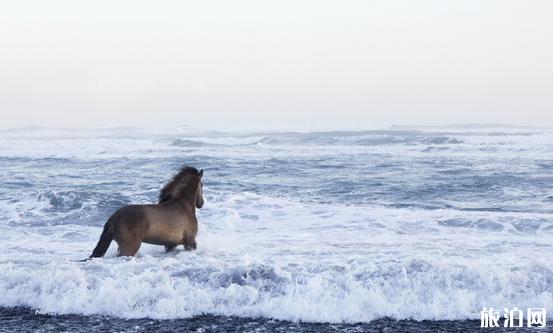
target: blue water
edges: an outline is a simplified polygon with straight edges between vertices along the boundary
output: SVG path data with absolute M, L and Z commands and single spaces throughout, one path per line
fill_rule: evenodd
M 479 319 L 481 307 L 544 307 L 553 312 L 553 131 L 546 129 L 471 126 L 447 128 L 397 128 L 375 131 L 300 133 L 236 133 L 120 128 L 100 130 L 57 130 L 36 128 L 0 131 L 0 307 L 23 306 L 54 314 L 109 315 L 124 318 L 188 318 L 199 314 L 269 318 L 315 322 L 365 322 L 384 317 L 423 319 Z M 116 247 L 113 243 L 105 258 L 84 263 L 74 261 L 89 256 L 109 215 L 124 204 L 156 202 L 159 189 L 184 163 L 205 169 L 204 186 L 206 205 L 198 213 L 200 228 L 197 251 L 166 254 L 161 246 L 143 245 L 137 258 L 116 258 Z

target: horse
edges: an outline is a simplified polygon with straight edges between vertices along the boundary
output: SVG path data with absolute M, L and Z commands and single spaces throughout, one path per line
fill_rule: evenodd
M 177 246 L 183 244 L 186 251 L 195 250 L 197 246 L 195 238 L 198 230 L 198 224 L 196 216 L 196 208 L 201 209 L 204 203 L 203 194 L 203 184 L 202 179 L 203 171 L 190 166 L 185 165 L 168 183 L 164 185 L 160 192 L 157 204 L 127 205 L 117 210 L 108 220 L 105 224 L 100 238 L 89 259 L 101 257 L 105 254 L 114 238 L 119 247 L 118 256 L 134 256 L 138 251 L 142 243 L 164 245 L 167 252 L 174 250 Z

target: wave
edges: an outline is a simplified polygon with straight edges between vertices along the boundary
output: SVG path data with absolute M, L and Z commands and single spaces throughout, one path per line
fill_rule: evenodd
M 170 144 L 173 146 L 184 147 L 207 146 L 239 146 L 286 145 L 334 145 L 341 146 L 345 145 L 366 146 L 371 146 L 401 144 L 431 144 L 435 145 L 452 144 L 459 144 L 463 142 L 456 138 L 439 133 L 435 134 L 412 131 L 374 131 L 372 132 L 324 132 L 302 133 L 267 134 L 260 136 L 256 135 L 252 136 L 197 137 L 189 137 L 176 139 Z
M 467 151 L 485 149 L 506 149 L 522 151 L 529 149 L 529 142 L 534 148 L 541 147 L 549 151 L 553 150 L 553 146 L 550 143 L 553 136 L 552 132 L 448 132 L 412 130 L 379 130 L 377 131 L 339 132 L 278 133 L 271 133 L 248 135 L 233 135 L 210 137 L 193 136 L 179 138 L 171 142 L 172 146 L 189 148 L 207 146 L 254 146 L 258 147 L 269 146 L 331 146 L 342 147 L 347 146 L 368 147 L 389 146 L 422 147 L 428 151 L 435 149 L 454 148 Z
M 124 318 L 150 318 L 163 319 L 186 318 L 202 314 L 248 317 L 259 317 L 308 322 L 365 322 L 384 317 L 400 319 L 477 319 L 482 307 L 543 307 L 553 312 L 553 270 L 549 254 L 539 252 L 549 241 L 548 235 L 535 233 L 538 227 L 549 224 L 548 218 L 538 214 L 518 214 L 498 212 L 429 211 L 412 209 L 304 203 L 250 193 L 235 194 L 221 193 L 200 213 L 199 249 L 195 252 L 180 251 L 166 254 L 161 247 L 143 245 L 138 258 L 116 258 L 113 243 L 106 258 L 83 263 L 71 262 L 87 257 L 101 231 L 101 223 L 85 226 L 64 224 L 28 229 L 23 226 L 0 226 L 3 251 L 0 256 L 0 307 L 26 306 L 45 313 L 59 314 L 108 315 Z M 55 193 L 55 197 L 66 194 L 60 206 L 73 210 L 72 194 Z M 21 244 L 18 234 L 25 234 L 25 244 Z
M 365 322 L 384 317 L 400 319 L 477 319 L 482 307 L 542 307 L 553 311 L 553 270 L 537 263 L 530 263 L 505 270 L 504 266 L 487 258 L 472 261 L 468 267 L 455 260 L 438 261 L 413 258 L 388 264 L 359 267 L 353 263 L 319 267 L 310 265 L 299 268 L 265 263 L 217 264 L 198 256 L 182 253 L 173 257 L 147 256 L 136 259 L 106 259 L 80 264 L 67 262 L 47 264 L 31 268 L 3 262 L 0 272 L 0 305 L 5 307 L 26 306 L 44 313 L 58 314 L 109 315 L 125 318 L 149 318 L 164 319 L 187 318 L 202 314 L 248 317 L 261 317 L 295 321 L 318 322 Z
M 256 154 L 262 154 L 271 149 L 298 149 L 302 147 L 324 149 L 331 147 L 336 149 L 353 148 L 360 150 L 370 148 L 384 152 L 403 153 L 422 153 L 429 154 L 458 153 L 476 155 L 495 153 L 529 153 L 540 154 L 553 152 L 553 133 L 542 131 L 527 132 L 521 131 L 500 131 L 496 132 L 399 129 L 364 131 L 265 133 L 242 134 L 220 133 L 194 133 L 179 135 L 180 131 L 149 133 L 137 130 L 129 132 L 112 129 L 93 131 L 40 131 L 0 133 L 0 150 L 10 154 L 0 154 L 0 159 L 11 158 L 58 158 L 83 160 L 108 159 L 124 156 L 133 158 L 148 157 L 164 158 L 172 156 L 178 151 L 196 149 L 210 150 L 210 154 L 222 154 L 224 149 L 230 149 L 239 147 L 256 149 Z
M 171 146 L 183 147 L 214 146 L 242 146 L 255 145 L 263 142 L 265 138 L 256 136 L 251 137 L 247 136 L 247 137 L 226 136 L 224 137 L 202 137 L 180 138 L 172 141 Z

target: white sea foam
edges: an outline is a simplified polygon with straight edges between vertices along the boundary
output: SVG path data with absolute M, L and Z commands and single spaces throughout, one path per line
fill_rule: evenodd
M 460 218 L 460 212 L 374 208 L 305 204 L 251 194 L 223 195 L 202 215 L 198 251 L 164 254 L 161 247 L 144 246 L 138 259 L 114 258 L 114 247 L 106 258 L 83 263 L 71 262 L 87 256 L 102 229 L 63 225 L 41 229 L 2 227 L 1 234 L 5 236 L 0 249 L 0 306 L 27 306 L 50 313 L 108 314 L 123 317 L 183 318 L 204 313 L 244 316 L 260 316 L 282 319 L 321 322 L 349 322 L 366 321 L 383 316 L 423 319 L 453 319 L 476 318 L 482 306 L 553 307 L 551 255 L 540 250 L 549 244 L 549 237 L 535 234 L 529 239 L 527 234 L 514 235 L 506 230 L 480 233 L 476 227 L 453 227 L 441 225 L 435 221 Z M 464 216 L 476 221 L 478 213 L 470 213 Z M 497 223 L 501 223 L 501 213 L 496 213 Z

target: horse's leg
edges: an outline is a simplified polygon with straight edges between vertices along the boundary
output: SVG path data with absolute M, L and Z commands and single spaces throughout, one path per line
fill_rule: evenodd
M 145 239 L 148 228 L 149 220 L 148 222 L 145 206 L 131 205 L 133 206 L 126 206 L 119 211 L 118 212 L 114 238 L 119 246 L 119 251 L 118 256 L 132 256 L 136 255 L 141 246 L 142 241 Z
M 194 250 L 196 250 L 197 246 L 195 239 L 195 237 L 188 237 L 184 239 L 184 246 L 185 250 L 189 251 Z
M 134 240 L 128 240 L 125 242 L 121 242 L 119 245 L 119 251 L 118 256 L 135 256 L 138 251 L 141 245 L 141 241 L 136 239 Z
M 174 249 L 178 246 L 176 245 L 165 245 L 165 248 L 166 252 L 170 252 L 174 250 L 176 250 Z

